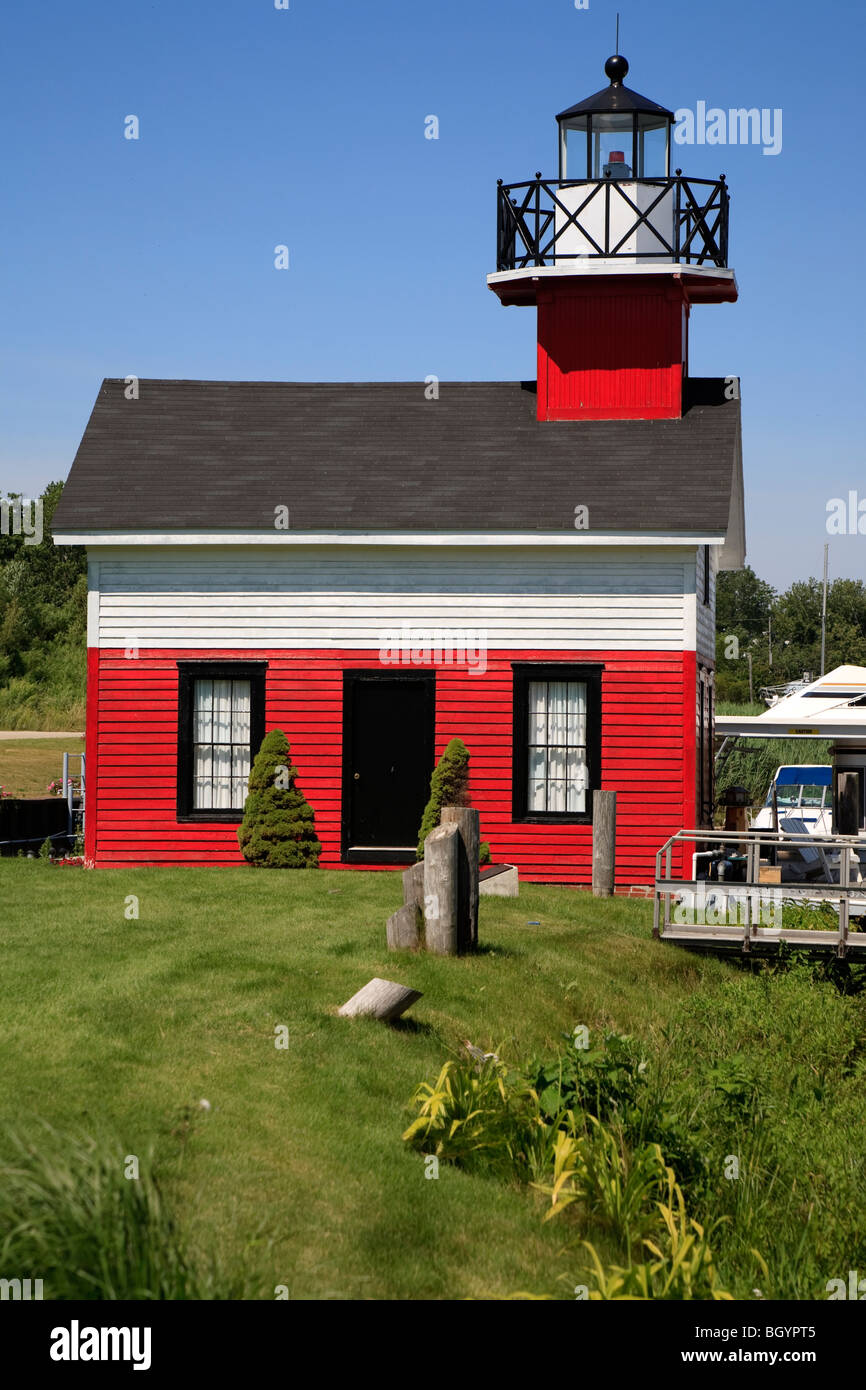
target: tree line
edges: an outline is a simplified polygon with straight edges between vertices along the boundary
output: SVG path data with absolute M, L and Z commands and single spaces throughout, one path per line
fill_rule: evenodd
M 750 697 L 750 664 L 752 695 L 756 701 L 761 687 L 779 685 L 801 677 L 806 671 L 815 679 L 821 672 L 822 581 L 814 578 L 794 582 L 781 594 L 748 567 L 740 571 L 725 572 L 718 575 L 716 602 L 716 702 L 747 703 Z M 844 664 L 866 666 L 866 584 L 860 580 L 838 578 L 828 585 L 825 666 L 827 671 Z
M 16 518 L 15 502 L 21 494 L 0 495 L 0 636 L 0 728 L 83 729 L 86 665 L 86 622 L 87 600 L 86 557 L 83 548 L 54 546 L 50 524 L 64 485 L 53 481 L 41 495 L 41 538 L 35 543 L 38 532 L 29 536 Z

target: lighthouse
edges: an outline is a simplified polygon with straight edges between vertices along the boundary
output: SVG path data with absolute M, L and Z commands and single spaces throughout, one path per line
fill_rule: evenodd
M 712 827 L 716 576 L 745 563 L 745 528 L 740 400 L 735 378 L 689 378 L 687 343 L 691 306 L 736 299 L 735 278 L 727 264 L 729 200 L 725 183 L 671 172 L 673 113 L 624 86 L 628 64 L 619 54 L 607 61 L 607 88 L 559 114 L 559 177 L 499 186 L 497 265 L 488 280 L 503 304 L 537 306 L 539 386 L 518 380 L 451 382 L 432 399 L 418 382 L 231 382 L 151 380 L 131 415 L 123 376 L 104 381 L 53 522 L 55 541 L 88 547 L 87 861 L 95 866 L 237 864 L 248 777 L 266 731 L 283 730 L 315 821 L 323 868 L 412 866 L 436 762 L 457 738 L 471 757 L 471 798 L 494 859 L 529 882 L 591 883 L 597 792 L 616 793 L 616 883 L 621 887 L 655 881 L 658 850 L 681 831 Z M 291 498 L 291 527 L 275 526 L 275 502 Z M 136 661 L 128 660 L 130 614 L 136 621 Z M 681 846 L 670 861 L 686 872 Z
M 628 60 L 616 53 L 605 64 L 607 87 L 559 113 L 559 177 L 555 180 L 537 175 L 524 183 L 498 185 L 497 266 L 487 283 L 504 305 L 534 305 L 537 309 L 538 370 L 537 417 L 540 421 L 681 419 L 688 402 L 688 335 L 691 306 L 736 301 L 736 278 L 728 263 L 729 194 L 725 178 L 705 179 L 670 170 L 673 112 L 627 87 Z

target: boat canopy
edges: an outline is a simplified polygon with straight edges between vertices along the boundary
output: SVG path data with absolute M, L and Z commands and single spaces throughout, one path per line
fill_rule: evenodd
M 717 715 L 715 719 L 715 733 L 728 737 L 787 738 L 815 738 L 833 740 L 836 745 L 866 743 L 866 667 L 841 666 L 821 677 L 809 686 L 783 698 L 758 716 L 740 715 Z
M 801 785 L 830 787 L 832 780 L 832 768 L 828 765 L 795 765 L 780 768 L 774 780 L 777 786 Z

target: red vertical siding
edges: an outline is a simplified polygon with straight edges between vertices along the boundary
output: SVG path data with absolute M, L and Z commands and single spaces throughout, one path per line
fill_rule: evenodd
M 526 880 L 583 883 L 591 881 L 591 826 L 515 824 L 512 813 L 513 661 L 602 662 L 602 784 L 618 793 L 617 881 L 622 884 L 651 882 L 656 850 L 669 835 L 691 822 L 695 807 L 695 653 L 516 651 L 490 654 L 484 676 L 447 666 L 425 668 L 436 671 L 436 755 L 455 734 L 465 739 L 472 756 L 472 797 L 481 814 L 482 837 L 490 842 L 495 860 L 516 863 Z M 118 651 L 92 652 L 88 694 L 88 856 L 99 864 L 239 864 L 235 826 L 222 824 L 178 824 L 176 811 L 178 688 L 177 661 L 188 658 L 267 659 L 266 722 L 287 732 L 303 790 L 315 810 L 324 868 L 341 866 L 342 673 L 346 669 L 381 669 L 377 651 L 142 651 L 136 660 Z
M 681 417 L 684 347 L 687 310 L 681 288 L 639 277 L 607 283 L 596 281 L 585 286 L 569 284 L 538 292 L 538 418 L 542 420 L 653 418 Z

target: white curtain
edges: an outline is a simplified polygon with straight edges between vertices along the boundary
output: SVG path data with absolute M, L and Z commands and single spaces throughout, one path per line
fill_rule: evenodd
M 224 744 L 231 742 L 231 708 L 232 682 L 228 680 L 214 680 L 213 685 L 213 732 L 212 736 L 214 744 Z
M 588 788 L 588 771 L 586 751 L 586 683 L 570 681 L 530 681 L 529 686 L 528 711 L 528 812 L 583 812 L 586 808 L 586 795 Z
M 195 681 L 195 703 L 194 740 L 196 744 L 208 743 L 212 742 L 212 715 L 213 681 L 209 680 Z
M 242 809 L 246 795 L 250 766 L 250 720 L 251 686 L 249 681 L 215 680 L 204 679 L 195 682 L 194 703 L 194 763 L 195 805 L 197 809 Z
M 249 681 L 233 681 L 232 761 L 231 775 L 232 779 L 232 804 L 234 808 L 242 809 L 246 798 L 251 764 L 250 740 L 251 736 L 251 686 Z
M 194 769 L 195 791 L 194 805 L 196 809 L 212 806 L 212 781 L 213 777 L 212 750 L 211 745 L 201 745 L 197 743 L 195 747 L 194 758 Z
M 251 767 L 250 749 L 235 747 L 233 754 L 232 780 L 233 790 L 233 806 L 242 810 L 247 795 L 249 778 Z
M 547 683 L 542 681 L 531 681 L 529 685 L 528 709 L 529 713 L 529 728 L 528 811 L 543 811 L 547 809 L 547 755 L 546 751 L 548 722 L 547 711 Z
M 233 683 L 233 711 L 232 742 L 238 744 L 244 743 L 248 745 L 250 740 L 250 681 L 235 681 Z

